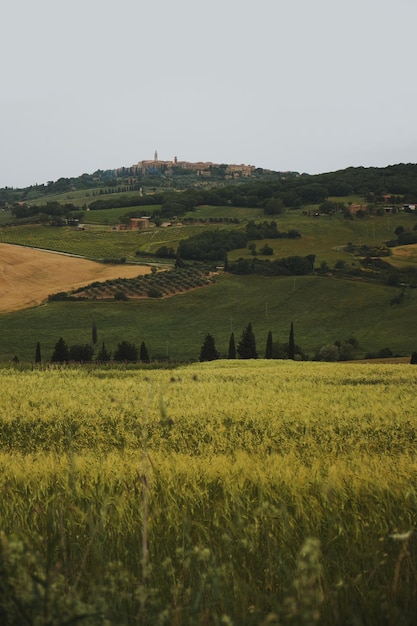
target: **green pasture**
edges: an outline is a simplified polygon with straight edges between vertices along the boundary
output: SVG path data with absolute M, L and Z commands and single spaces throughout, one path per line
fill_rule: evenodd
M 379 245 L 395 237 L 394 231 L 397 226 L 402 226 L 407 230 L 412 230 L 417 222 L 415 215 L 404 213 L 386 216 L 373 216 L 362 219 L 347 220 L 341 215 L 335 215 L 314 217 L 305 215 L 302 210 L 294 210 L 275 217 L 279 231 L 286 232 L 292 229 L 297 229 L 301 235 L 301 239 L 276 239 L 256 241 L 258 249 L 266 243 L 274 250 L 274 256 L 269 258 L 280 258 L 293 255 L 305 256 L 309 254 L 316 254 L 316 267 L 324 260 L 332 267 L 339 258 L 349 263 L 356 261 L 353 257 L 343 251 L 343 247 L 349 242 L 358 245 Z M 242 257 L 252 257 L 249 249 L 240 249 L 231 251 L 228 258 L 232 260 Z
M 136 260 L 135 253 L 140 246 L 142 233 L 127 231 L 112 231 L 110 227 L 102 228 L 90 228 L 80 231 L 72 227 L 24 226 L 0 229 L 0 242 L 22 245 L 36 248 L 52 250 L 83 256 L 93 259 L 120 258 L 124 257 L 130 261 Z
M 127 261 L 137 261 L 136 251 L 154 252 L 163 245 L 176 248 L 181 239 L 185 239 L 201 231 L 202 228 L 226 228 L 226 225 L 204 225 L 199 224 L 175 226 L 164 228 L 150 228 L 144 231 L 120 231 L 112 230 L 111 226 L 92 224 L 87 226 L 85 230 L 79 230 L 73 227 L 58 227 L 34 225 L 9 227 L 0 229 L 0 243 L 6 243 L 22 245 L 36 248 L 54 250 L 98 260 L 104 259 L 125 257 Z
M 41 195 L 33 199 L 29 197 L 27 201 L 32 205 L 36 206 L 45 204 L 48 202 L 58 202 L 62 204 L 70 203 L 80 208 L 91 203 L 91 202 L 102 199 L 104 200 L 113 199 L 125 198 L 139 195 L 139 191 L 118 192 L 110 193 L 108 188 L 94 188 L 90 189 L 78 190 L 56 194 Z M 104 191 L 105 193 L 100 194 L 100 191 Z
M 33 360 L 36 342 L 40 340 L 45 360 L 49 359 L 57 339 L 62 335 L 69 345 L 91 342 L 90 332 L 92 320 L 96 319 L 99 329 L 99 342 L 104 340 L 108 349 L 114 350 L 120 340 L 130 340 L 138 344 L 145 340 L 152 357 L 185 360 L 196 360 L 206 332 L 213 333 L 222 357 L 227 354 L 228 341 L 232 329 L 237 340 L 249 320 L 254 326 L 260 354 L 264 354 L 267 332 L 272 329 L 274 341 L 287 342 L 291 320 L 295 323 L 297 344 L 311 356 L 323 345 L 354 336 L 359 340 L 361 354 L 387 347 L 394 352 L 407 355 L 417 349 L 415 333 L 417 294 L 415 290 L 407 290 L 399 305 L 389 304 L 400 292 L 394 287 L 315 276 L 293 278 L 219 275 L 216 285 L 162 300 L 147 300 L 120 302 L 62 302 L 48 303 L 36 308 L 1 316 L 0 361 L 10 361 L 16 354 L 20 360 Z M 113 231 L 111 226 L 89 224 L 83 232 L 70 227 L 28 226 L 0 228 L 0 242 L 10 243 L 71 253 L 93 259 L 125 258 L 129 262 L 139 262 L 136 251 L 153 253 L 162 246 L 177 248 L 178 242 L 208 228 L 244 228 L 242 224 L 235 226 L 224 224 L 198 224 L 150 229 L 142 232 Z M 342 251 L 347 242 L 370 245 L 380 244 L 393 237 L 395 228 L 400 225 L 411 231 L 416 223 L 416 216 L 404 213 L 390 216 L 375 216 L 363 219 L 346 220 L 341 216 L 308 217 L 300 209 L 275 217 L 280 231 L 296 228 L 302 235 L 300 239 L 281 239 L 256 241 L 257 249 L 267 243 L 275 250 L 272 259 L 293 255 L 316 254 L 316 268 L 324 260 L 332 266 L 340 258 L 351 264 L 358 260 Z M 408 258 L 389 257 L 394 264 L 401 265 L 416 263 L 417 252 L 414 246 L 408 246 Z M 252 255 L 248 249 L 231 251 L 229 259 Z
M 145 205 L 147 206 L 126 207 L 98 210 L 92 210 L 84 211 L 82 221 L 87 224 L 108 225 L 114 225 L 120 223 L 122 217 L 123 217 L 128 213 L 136 212 L 138 217 L 145 215 L 151 215 L 156 210 L 160 208 L 160 205 Z
M 70 192 L 66 192 L 58 194 L 54 194 L 42 195 L 32 199 L 29 197 L 27 201 L 32 205 L 36 206 L 45 204 L 48 202 L 58 202 L 62 204 L 69 203 L 81 207 L 101 197 L 107 197 L 98 195 L 99 189 L 85 189 L 81 190 L 75 190 Z
M 91 343 L 91 321 L 96 320 L 98 332 L 98 349 L 103 342 L 112 352 L 123 339 L 138 344 L 145 340 L 152 359 L 198 360 L 200 348 L 207 333 L 214 335 L 217 348 L 223 357 L 227 356 L 229 336 L 233 330 L 237 343 L 249 320 L 253 324 L 259 355 L 264 356 L 268 330 L 272 331 L 274 341 L 287 342 L 291 321 L 295 322 L 295 343 L 311 356 L 323 345 L 354 336 L 360 343 L 360 355 L 387 347 L 396 353 L 406 355 L 417 349 L 417 334 L 415 330 L 415 321 L 417 314 L 417 290 L 408 290 L 400 305 L 389 304 L 399 290 L 388 286 L 315 276 L 301 277 L 284 277 L 241 276 L 220 274 L 214 285 L 164 299 L 131 300 L 124 302 L 52 302 L 33 308 L 1 316 L 0 361 L 10 361 L 15 355 L 22 361 L 34 361 L 36 342 L 41 344 L 43 358 L 48 361 L 57 340 L 62 336 L 69 345 Z
M 194 211 L 187 212 L 184 217 L 192 217 L 196 219 L 223 218 L 230 218 L 234 219 L 236 218 L 240 221 L 247 221 L 253 219 L 259 219 L 264 218 L 264 213 L 262 209 L 241 207 L 225 206 L 221 206 L 201 205 L 196 207 Z
M 173 226 L 166 228 L 157 228 L 139 232 L 112 230 L 112 224 L 117 223 L 121 217 L 129 208 L 85 212 L 86 229 L 80 232 L 72 227 L 56 227 L 39 225 L 8 227 L 0 229 L 0 242 L 17 244 L 60 251 L 84 256 L 95 259 L 116 258 L 124 257 L 130 261 L 136 260 L 135 251 L 155 252 L 162 245 L 176 249 L 179 241 L 200 232 L 202 228 L 243 229 L 245 224 L 211 223 Z M 362 219 L 345 220 L 342 215 L 311 217 L 301 210 L 291 210 L 273 218 L 262 217 L 262 221 L 275 219 L 281 232 L 296 228 L 301 234 L 301 239 L 287 239 L 265 240 L 256 243 L 258 248 L 267 243 L 274 249 L 274 259 L 286 256 L 316 254 L 316 266 L 325 261 L 332 266 L 339 258 L 351 263 L 356 261 L 342 249 L 349 242 L 359 245 L 379 245 L 395 237 L 394 231 L 397 226 L 402 226 L 407 230 L 412 230 L 417 223 L 415 215 L 404 213 L 393 215 L 373 216 Z M 229 217 L 238 217 L 241 223 L 245 214 L 248 219 L 255 219 L 254 210 L 222 207 L 201 207 L 207 213 L 203 219 L 208 219 L 211 211 L 211 217 L 227 217 L 226 210 L 230 211 Z M 248 249 L 232 250 L 229 256 L 231 260 L 252 255 Z M 404 265 L 404 261 L 395 259 L 397 264 Z M 141 207 L 145 212 L 152 207 Z
M 0 226 L 11 222 L 13 218 L 13 217 L 10 210 L 3 209 L 1 210 L 0 211 Z

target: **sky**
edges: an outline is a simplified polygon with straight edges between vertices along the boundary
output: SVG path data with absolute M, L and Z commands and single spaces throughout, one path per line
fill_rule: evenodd
M 21 187 L 133 164 L 152 157 L 157 149 L 159 160 L 211 161 L 215 163 L 249 164 L 277 171 L 297 171 L 311 174 L 334 171 L 351 166 L 383 167 L 394 163 L 417 163 L 417 82 L 415 78 L 417 4 L 415 0 L 176 0 L 9 0 L 1 4 L 0 175 L 0 187 Z

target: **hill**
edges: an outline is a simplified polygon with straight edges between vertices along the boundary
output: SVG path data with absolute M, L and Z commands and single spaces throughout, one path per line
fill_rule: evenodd
M 42 341 L 45 354 L 50 354 L 58 337 L 63 336 L 69 344 L 91 340 L 91 319 L 100 320 L 100 338 L 113 350 L 122 339 L 138 343 L 145 338 L 153 359 L 196 360 L 205 333 L 214 334 L 220 354 L 225 356 L 231 331 L 238 336 L 249 321 L 253 323 L 262 353 L 269 329 L 278 343 L 286 344 L 290 321 L 295 321 L 297 343 L 305 355 L 316 356 L 323 346 L 353 338 L 360 344 L 355 357 L 390 349 L 394 354 L 407 355 L 416 349 L 417 339 L 414 335 L 417 247 L 416 214 L 412 209 L 416 196 L 417 166 L 410 164 L 381 168 L 357 168 L 316 176 L 256 172 L 257 179 L 210 182 L 190 179 L 188 190 L 162 187 L 176 177 L 159 173 L 161 187 L 135 194 L 114 188 L 79 189 L 53 196 L 44 194 L 30 202 L 16 203 L 1 214 L 0 242 L 59 251 L 86 257 L 84 262 L 117 260 L 173 265 L 175 260 L 204 269 L 223 267 L 227 252 L 228 272 L 217 277 L 216 284 L 165 300 L 133 301 L 127 285 L 128 302 L 98 302 L 94 290 L 84 292 L 85 302 L 51 302 L 42 307 L 2 316 L 4 332 L 0 345 L 0 359 L 32 360 L 35 342 Z M 30 294 L 14 306 L 34 305 L 52 293 L 72 290 L 83 284 L 105 280 L 104 266 L 93 263 L 85 276 L 76 267 L 53 271 L 42 286 L 43 259 L 26 281 Z M 146 214 L 150 224 L 143 232 L 130 229 L 130 218 Z M 23 294 L 27 289 L 21 282 L 25 275 L 13 274 L 11 294 Z M 126 276 L 127 266 L 116 266 L 114 276 Z M 80 188 L 88 177 L 80 177 Z M 63 265 L 71 261 L 60 256 Z

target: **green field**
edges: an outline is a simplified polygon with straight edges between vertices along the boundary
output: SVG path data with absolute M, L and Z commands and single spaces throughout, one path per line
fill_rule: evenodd
M 61 204 L 69 203 L 81 208 L 85 205 L 87 205 L 96 200 L 100 199 L 117 198 L 131 196 L 138 196 L 140 192 L 130 192 L 116 193 L 108 194 L 108 188 L 95 188 L 93 189 L 83 189 L 57 194 L 49 194 L 40 196 L 36 198 L 29 198 L 28 203 L 37 206 L 42 205 L 48 202 L 57 202 Z M 100 196 L 100 191 L 106 192 Z
M 151 252 L 161 245 L 176 247 L 179 241 L 201 231 L 202 228 L 243 229 L 248 220 L 255 218 L 254 210 L 231 208 L 227 214 L 224 207 L 202 207 L 206 217 L 239 217 L 242 223 L 235 225 L 225 223 L 217 224 L 200 224 L 153 229 L 144 232 L 112 231 L 111 226 L 119 211 L 125 212 L 129 209 L 111 209 L 104 211 L 92 211 L 85 213 L 91 223 L 86 230 L 80 232 L 71 227 L 19 226 L 0 229 L 0 242 L 14 243 L 84 255 L 91 258 L 116 257 L 124 256 L 133 261 L 136 249 L 146 249 L 152 238 Z M 318 263 L 325 259 L 330 265 L 340 258 L 350 261 L 355 260 L 343 252 L 342 247 L 348 243 L 374 245 L 381 244 L 394 237 L 394 231 L 397 226 L 402 226 L 407 230 L 412 230 L 416 223 L 415 215 L 404 213 L 388 216 L 374 216 L 361 220 L 345 220 L 342 215 L 333 216 L 307 217 L 302 210 L 289 211 L 275 218 L 281 233 L 295 228 L 302 234 L 300 239 L 265 240 L 273 247 L 276 257 L 299 255 L 316 254 Z M 229 257 L 250 256 L 250 251 L 246 249 L 232 251 Z M 109 214 L 109 225 L 101 224 Z M 191 216 L 197 217 L 197 213 L 192 213 Z
M 83 256 L 95 260 L 124 257 L 128 261 L 133 261 L 137 262 L 136 251 L 153 252 L 163 245 L 176 247 L 180 240 L 202 231 L 203 226 L 198 224 L 194 225 L 174 226 L 167 228 L 153 228 L 143 231 L 117 231 L 108 226 L 90 224 L 86 226 L 85 230 L 78 230 L 73 227 L 55 227 L 35 225 L 31 226 L 19 226 L 0 229 L 0 243 L 8 243 L 43 249 L 52 250 Z M 218 228 L 218 226 L 209 225 L 204 228 Z
M 252 219 L 261 219 L 264 215 L 263 209 L 241 207 L 201 205 L 196 207 L 194 211 L 191 211 L 185 214 L 185 217 L 192 217 L 196 219 L 223 218 L 230 218 L 245 222 Z
M 221 361 L 165 370 L 114 368 L 64 368 L 27 371 L 1 369 L 0 449 L 0 562 L 1 566 L 0 609 L 3 624 L 85 624 L 93 626 L 152 624 L 184 626 L 266 626 L 411 625 L 417 621 L 416 497 L 417 369 L 410 365 L 317 364 L 281 361 Z
M 136 211 L 137 216 L 150 215 L 156 210 L 160 208 L 160 205 L 146 205 L 148 206 L 128 207 L 123 207 L 110 209 L 96 210 L 88 210 L 83 212 L 82 222 L 86 224 L 109 225 L 115 225 L 120 223 L 122 217 L 123 217 L 128 213 L 135 213 Z
M 311 357 L 325 344 L 355 336 L 360 343 L 359 356 L 388 347 L 395 353 L 408 355 L 417 348 L 415 332 L 416 291 L 408 288 L 398 306 L 390 303 L 400 293 L 398 288 L 326 277 L 302 277 L 293 278 L 220 275 L 215 286 L 158 301 L 50 303 L 34 309 L 1 316 L 3 332 L 0 342 L 0 359 L 7 362 L 15 356 L 22 360 L 33 360 L 35 342 L 41 341 L 45 358 L 49 359 L 56 341 L 61 335 L 70 344 L 90 342 L 89 331 L 93 317 L 99 322 L 101 337 L 112 351 L 120 340 L 145 341 L 153 357 L 186 360 L 196 360 L 204 335 L 209 332 L 215 336 L 221 356 L 226 356 L 229 336 L 233 330 L 237 339 L 249 320 L 254 325 L 262 356 L 268 331 L 272 330 L 275 341 L 286 343 L 291 320 L 296 324 L 296 343 Z M 20 226 L 0 228 L 0 242 L 4 242 L 61 251 L 96 259 L 124 258 L 129 262 L 147 261 L 146 257 L 137 257 L 135 252 L 154 253 L 162 246 L 177 248 L 179 241 L 207 229 L 231 228 L 224 224 L 197 224 L 150 229 L 142 232 L 113 231 L 110 226 L 90 225 L 83 232 L 69 227 Z M 274 258 L 296 255 L 316 254 L 316 268 L 323 260 L 332 265 L 339 259 L 358 266 L 358 259 L 342 250 L 347 242 L 370 245 L 379 244 L 391 237 L 398 224 L 411 231 L 416 223 L 414 215 L 406 214 L 351 220 L 339 216 L 310 218 L 300 210 L 287 212 L 277 218 L 279 230 L 286 231 L 295 227 L 301 234 L 301 239 L 279 239 L 256 242 L 258 247 L 267 242 L 275 251 Z M 417 260 L 416 248 L 409 245 L 410 253 L 406 260 L 389 257 L 396 265 L 415 264 Z M 251 255 L 248 249 L 231 251 L 230 259 Z M 233 228 L 244 228 L 243 222 Z
M 222 357 L 227 356 L 229 336 L 233 330 L 237 341 L 250 320 L 253 324 L 260 356 L 264 354 L 268 330 L 272 331 L 274 341 L 287 342 L 290 325 L 294 321 L 296 342 L 311 358 L 322 345 L 354 336 L 359 342 L 359 356 L 388 346 L 393 352 L 406 355 L 417 349 L 415 322 L 417 311 L 417 290 L 408 290 L 400 305 L 389 304 L 399 289 L 382 285 L 331 279 L 324 277 L 273 277 L 225 275 L 221 274 L 212 286 L 164 299 L 131 300 L 126 302 L 51 302 L 35 308 L 1 316 L 0 357 L 1 361 L 9 361 L 16 355 L 21 361 L 34 359 L 36 342 L 40 341 L 44 360 L 49 360 L 56 342 L 62 336 L 69 345 L 91 342 L 91 325 L 94 318 L 98 327 L 98 345 L 104 340 L 107 348 L 113 351 L 121 340 L 129 340 L 139 345 L 144 340 L 153 359 L 169 358 L 173 360 L 196 360 L 206 333 L 213 334 Z

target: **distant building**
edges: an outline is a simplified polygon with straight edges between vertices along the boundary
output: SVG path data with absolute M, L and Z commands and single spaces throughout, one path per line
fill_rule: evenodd
M 143 217 L 139 218 L 130 218 L 129 224 L 117 224 L 117 230 L 130 230 L 135 231 L 144 230 L 149 227 L 149 217 Z
M 217 170 L 223 169 L 226 178 L 231 178 L 248 177 L 252 176 L 257 167 L 250 165 L 235 165 L 217 164 L 210 162 L 197 162 L 179 161 L 176 155 L 172 161 L 164 161 L 158 160 L 158 154 L 155 150 L 154 160 L 143 160 L 132 166 L 134 171 L 143 175 L 159 173 L 171 174 L 174 168 L 194 171 L 198 176 L 205 177 L 210 177 Z
M 353 203 L 349 205 L 349 210 L 352 215 L 356 215 L 359 211 L 363 211 L 363 212 L 367 211 L 367 205 L 365 204 Z

